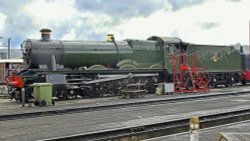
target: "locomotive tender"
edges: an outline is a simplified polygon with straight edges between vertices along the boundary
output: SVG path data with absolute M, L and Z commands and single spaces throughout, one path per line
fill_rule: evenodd
M 20 100 L 21 88 L 25 88 L 26 98 L 28 99 L 32 97 L 32 84 L 38 82 L 48 82 L 53 84 L 53 96 L 64 98 L 75 96 L 84 96 L 97 97 L 102 96 L 106 93 L 113 95 L 118 94 L 122 85 L 132 78 L 132 81 L 145 83 L 146 90 L 149 92 L 154 92 L 156 84 L 160 82 L 172 82 L 173 60 L 173 55 L 180 58 L 180 61 L 174 62 L 176 66 L 183 63 L 188 63 L 191 65 L 192 61 L 185 62 L 182 54 L 195 54 L 197 68 L 205 67 L 210 80 L 209 85 L 215 87 L 222 84 L 228 86 L 238 82 L 241 70 L 240 59 L 240 52 L 232 46 L 199 45 L 186 43 L 177 38 L 162 37 L 154 36 L 150 37 L 146 40 L 141 40 L 129 39 L 122 41 L 115 41 L 112 35 L 107 35 L 107 41 L 78 41 L 54 40 L 50 38 L 50 34 L 51 30 L 47 29 L 41 29 L 41 39 L 27 39 L 22 43 L 21 48 L 25 65 L 25 69 L 16 74 L 11 75 L 6 79 L 8 84 L 12 86 L 12 96 Z

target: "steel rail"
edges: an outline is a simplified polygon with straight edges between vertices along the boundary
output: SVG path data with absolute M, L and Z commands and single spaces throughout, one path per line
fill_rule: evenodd
M 131 107 L 136 107 L 148 105 L 154 105 L 168 103 L 175 103 L 179 102 L 192 101 L 204 99 L 218 98 L 231 96 L 238 95 L 250 94 L 250 91 L 243 91 L 239 92 L 235 92 L 219 93 L 215 94 L 197 95 L 188 96 L 171 98 L 167 98 L 141 101 L 133 102 L 122 103 L 110 104 L 103 105 L 87 106 L 82 105 L 82 106 L 67 108 L 62 108 L 46 109 L 42 109 L 38 111 L 33 112 L 28 112 L 9 114 L 1 114 L 0 117 L 0 121 L 12 120 L 30 118 L 40 117 L 47 116 L 51 116 L 63 114 L 68 114 L 85 112 L 96 111 L 112 109 L 126 108 Z
M 43 139 L 43 141 L 76 141 L 80 140 L 85 141 L 105 141 L 109 140 L 122 141 L 126 140 L 131 141 L 147 139 L 152 138 L 185 132 L 189 131 L 189 118 L 184 118 L 186 119 L 181 119 L 159 123 L 149 124 L 141 126 L 128 127 L 116 129 L 102 131 L 87 133 L 78 134 L 66 136 L 57 137 L 53 138 Z M 250 119 L 250 109 L 242 109 L 240 110 L 234 111 L 215 114 L 207 115 L 199 117 L 200 123 L 200 129 L 203 129 L 227 124 L 237 122 L 248 120 Z

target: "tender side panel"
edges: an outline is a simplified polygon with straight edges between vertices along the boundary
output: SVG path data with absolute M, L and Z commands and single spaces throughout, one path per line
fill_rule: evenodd
M 238 50 L 237 50 L 232 46 L 223 46 L 203 45 L 194 45 L 190 44 L 192 45 L 188 45 L 187 49 L 189 55 L 193 53 L 195 53 L 196 58 L 198 67 L 205 67 L 208 72 L 221 72 L 240 71 L 241 69 L 241 65 L 240 54 Z M 189 61 L 191 64 L 192 60 L 191 62 L 192 57 L 189 57 Z

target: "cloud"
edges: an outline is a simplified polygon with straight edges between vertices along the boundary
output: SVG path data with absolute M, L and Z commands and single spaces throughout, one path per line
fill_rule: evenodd
M 72 29 L 67 33 L 72 35 L 72 31 L 74 30 L 76 38 L 94 40 L 92 39 L 100 40 L 104 39 L 107 33 L 108 33 L 116 27 L 120 25 L 125 23 L 134 18 L 147 17 L 160 9 L 164 8 L 169 4 L 164 0 L 153 1 L 151 0 L 141 0 L 135 1 L 119 0 L 121 1 L 113 0 L 106 1 L 102 0 L 85 0 L 83 1 L 79 0 L 75 0 L 75 6 L 80 14 L 78 21 L 77 19 L 77 29 L 76 31 L 76 27 L 72 27 Z
M 207 1 L 205 0 L 168 0 L 168 1 L 172 6 L 172 10 L 175 11 L 180 10 L 180 9 L 193 6 L 203 4 L 203 2 Z
M 202 29 L 207 30 L 211 30 L 209 29 L 215 28 L 220 26 L 220 23 L 210 22 L 207 21 L 207 22 L 200 23 L 199 25 L 201 28 Z
M 54 31 L 58 31 L 59 32 L 54 32 L 56 37 L 64 36 L 62 35 L 66 32 L 67 32 L 70 26 L 74 26 L 74 22 L 77 18 L 77 14 L 73 6 L 74 5 L 74 1 L 61 0 L 62 1 L 49 1 L 39 0 L 36 0 L 32 1 L 28 4 L 23 6 L 22 9 L 23 12 L 26 13 L 26 17 L 29 17 L 31 20 L 29 24 L 35 27 L 31 30 L 35 31 L 30 33 L 31 37 L 35 37 L 36 38 L 40 36 L 38 31 L 42 28 L 50 28 Z
M 7 16 L 4 25 L 4 33 L 6 37 L 12 37 L 11 44 L 12 42 L 12 47 L 19 47 L 22 42 L 23 41 L 28 38 L 35 38 L 39 40 L 40 36 L 39 29 L 46 27 L 51 28 L 54 32 L 52 32 L 54 39 L 59 39 L 66 33 L 75 25 L 75 21 L 79 19 L 78 16 L 79 15 L 74 7 L 74 1 L 62 0 L 23 0 L 22 2 L 18 2 L 10 0 L 0 0 L 0 12 Z
M 82 12 L 89 11 L 93 12 L 94 13 L 110 15 L 114 16 L 116 18 L 129 18 L 137 16 L 147 16 L 160 9 L 164 8 L 168 3 L 164 0 L 159 0 L 155 1 L 149 0 L 132 0 L 130 1 L 126 0 L 122 0 L 116 1 L 118 0 L 107 0 L 109 1 L 103 0 L 83 0 L 85 1 L 80 0 L 76 0 L 75 4 L 76 4 L 77 9 Z
M 20 3 L 16 1 L 10 0 L 1 0 L 0 3 L 0 12 L 4 14 L 6 16 L 5 21 L 3 26 L 4 28 L 3 32 L 0 34 L 6 38 L 12 37 L 11 43 L 13 47 L 19 47 L 20 44 L 27 34 L 28 33 L 33 30 L 32 28 L 33 26 L 29 23 L 31 23 L 31 19 L 25 15 L 27 14 L 22 11 L 23 4 L 24 5 L 30 2 L 28 0 L 24 0 L 21 2 Z
M 120 1 L 109 1 L 110 3 L 105 2 L 107 1 L 70 1 L 66 0 L 58 1 L 51 1 L 35 0 L 37 1 L 32 1 L 28 4 L 22 7 L 23 12 L 28 14 L 25 16 L 31 18 L 31 25 L 39 29 L 43 27 L 47 27 L 51 28 L 54 32 L 52 37 L 62 39 L 79 39 L 96 40 L 100 40 L 112 29 L 116 26 L 128 21 L 129 18 L 140 16 L 146 16 L 155 10 L 160 6 L 160 2 L 152 2 L 148 0 L 144 2 Z M 39 34 L 31 32 L 32 37 L 38 38 Z
M 0 13 L 0 33 L 2 34 L 4 28 L 6 17 L 7 16 L 2 13 Z
M 130 38 L 145 39 L 150 36 L 154 35 L 165 36 L 177 36 L 181 38 L 185 41 L 197 43 L 224 44 L 229 44 L 237 42 L 245 44 L 248 42 L 248 22 L 250 18 L 248 15 L 250 2 L 247 0 L 162 0 L 129 0 L 78 0 L 24 0 L 20 2 L 12 0 L 0 0 L 0 36 L 12 37 L 12 47 L 18 47 L 26 38 L 40 38 L 39 30 L 44 27 L 52 28 L 52 39 L 79 40 L 104 40 L 107 33 L 114 33 L 118 41 L 129 37 Z
M 164 10 L 158 11 L 145 18 L 133 18 L 128 22 L 115 28 L 113 31 L 119 39 L 126 37 L 129 38 L 136 38 L 145 39 L 151 35 L 168 36 L 177 36 L 181 38 L 185 41 L 196 43 L 205 44 L 229 44 L 238 43 L 247 44 L 248 40 L 248 22 L 250 18 L 248 14 L 250 11 L 249 7 L 250 3 L 248 0 L 245 0 L 238 3 L 223 0 L 217 1 L 207 1 L 202 3 L 204 4 L 195 5 L 191 7 L 181 9 L 177 11 L 173 11 L 169 12 Z
M 72 17 L 76 12 L 73 6 L 71 6 L 75 3 L 72 1 L 64 1 L 66 0 L 58 1 L 50 1 L 38 0 L 34 0 L 36 1 L 32 1 L 30 4 L 23 6 L 23 10 L 26 14 L 27 12 L 27 17 L 31 17 L 32 19 L 32 24 L 34 24 L 36 26 L 41 26 L 39 27 L 46 26 L 57 26 L 64 22 L 65 21 L 71 20 Z
M 229 0 L 227 1 L 236 2 L 240 2 L 242 0 Z

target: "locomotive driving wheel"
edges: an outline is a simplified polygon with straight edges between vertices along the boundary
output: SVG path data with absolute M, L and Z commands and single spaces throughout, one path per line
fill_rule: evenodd
M 108 89 L 105 85 L 97 84 L 93 84 L 89 87 L 85 87 L 84 89 L 87 95 L 88 95 L 93 98 L 101 97 L 105 95 L 103 94 L 106 94 L 108 90 Z
M 146 82 L 146 90 L 149 91 L 147 92 L 151 94 L 155 93 L 155 90 L 156 88 L 154 84 L 154 81 L 150 80 Z

